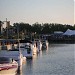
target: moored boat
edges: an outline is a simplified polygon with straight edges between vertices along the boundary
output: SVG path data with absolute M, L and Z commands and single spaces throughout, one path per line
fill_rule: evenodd
M 18 64 L 19 66 L 23 64 L 21 63 L 25 60 L 25 56 L 24 58 L 20 50 L 19 52 L 19 49 L 14 49 L 12 50 L 0 50 L 0 57 L 8 57 L 9 59 L 9 57 L 13 59 L 18 62 Z
M 48 42 L 49 41 L 45 40 L 40 41 L 42 42 L 42 49 L 48 49 Z
M 34 40 L 36 43 L 37 49 L 38 47 L 37 51 L 40 52 L 38 51 L 42 50 L 42 45 L 41 40 L 37 39 L 34 39 Z
M 0 75 L 15 75 L 17 73 L 18 67 L 18 63 L 14 60 L 10 58 L 4 57 L 0 57 Z
M 19 48 L 21 51 L 24 57 L 29 58 L 33 58 L 33 55 L 36 54 L 37 50 L 36 49 L 36 44 L 33 42 L 29 40 L 20 40 L 19 47 Z

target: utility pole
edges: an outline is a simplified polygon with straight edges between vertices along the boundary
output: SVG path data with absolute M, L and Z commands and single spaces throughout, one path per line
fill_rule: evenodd
M 2 32 L 2 21 L 0 21 L 0 35 Z
M 8 24 L 7 21 L 8 22 L 6 17 L 6 23 L 7 33 L 7 40 L 8 38 Z
M 18 45 L 19 43 L 19 25 L 17 25 L 17 35 Z

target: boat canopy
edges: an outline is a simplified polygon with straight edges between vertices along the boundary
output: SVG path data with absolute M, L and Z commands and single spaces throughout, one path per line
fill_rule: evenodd
M 12 62 L 12 58 L 4 57 L 0 57 L 0 64 L 7 63 L 11 63 Z

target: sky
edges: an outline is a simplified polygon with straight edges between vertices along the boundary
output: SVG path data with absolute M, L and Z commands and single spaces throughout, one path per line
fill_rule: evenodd
M 74 1 L 74 25 L 75 23 L 75 0 Z
M 75 17 L 74 12 L 74 8 L 75 10 L 74 6 L 75 8 L 74 3 L 75 3 L 74 0 L 0 0 L 0 19 L 1 21 L 5 21 L 6 19 L 6 18 L 10 21 L 11 25 L 14 23 L 19 22 L 17 23 L 22 22 L 32 24 L 37 22 L 40 23 L 53 23 L 68 24 L 73 25 L 74 23 L 74 15 Z

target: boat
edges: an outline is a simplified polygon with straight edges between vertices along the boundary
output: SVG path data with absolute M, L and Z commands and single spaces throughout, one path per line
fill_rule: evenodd
M 41 40 L 37 39 L 34 39 L 34 40 L 36 43 L 36 45 L 38 49 L 37 48 L 38 52 L 41 50 L 42 50 L 42 45 Z
M 37 49 L 38 51 L 37 46 L 35 41 L 32 41 L 33 49 L 33 55 L 36 55 L 37 53 Z
M 10 39 L 0 39 L 0 50 L 8 50 L 13 49 L 18 47 L 18 40 Z
M 13 49 L 15 50 L 0 50 L 0 58 L 1 56 L 13 58 L 14 60 L 18 61 L 19 59 L 20 54 L 18 49 Z
M 33 55 L 36 54 L 37 50 L 36 49 L 36 43 L 33 42 L 29 40 L 20 40 L 19 47 L 19 48 L 23 55 L 23 57 L 29 58 L 33 58 Z
M 22 62 L 25 61 L 26 57 L 23 57 L 22 53 L 20 53 L 22 52 L 18 50 L 20 49 L 15 49 L 11 50 L 0 50 L 0 57 L 9 57 L 15 60 L 16 61 L 17 61 L 19 66 L 22 65 Z
M 42 42 L 42 51 L 44 49 L 48 49 L 48 42 L 49 41 L 45 40 L 40 41 Z
M 0 75 L 13 75 L 17 74 L 18 67 L 18 63 L 14 60 L 11 58 L 4 57 L 0 57 Z
M 7 49 L 2 49 L 1 47 L 0 53 L 0 57 L 5 56 L 3 57 L 8 57 L 12 58 L 18 62 L 19 66 L 22 65 L 22 62 L 25 61 L 26 58 L 24 57 L 23 56 L 20 50 L 19 49 L 19 43 L 14 43 L 14 41 L 12 45 L 12 43 L 9 44 L 5 44 L 4 42 L 1 44 L 4 44 L 0 46 L 4 46 L 2 47 L 7 46 Z M 6 43 L 7 43 L 7 40 L 3 40 L 1 41 L 6 41 Z M 11 43 L 11 40 L 10 41 Z

